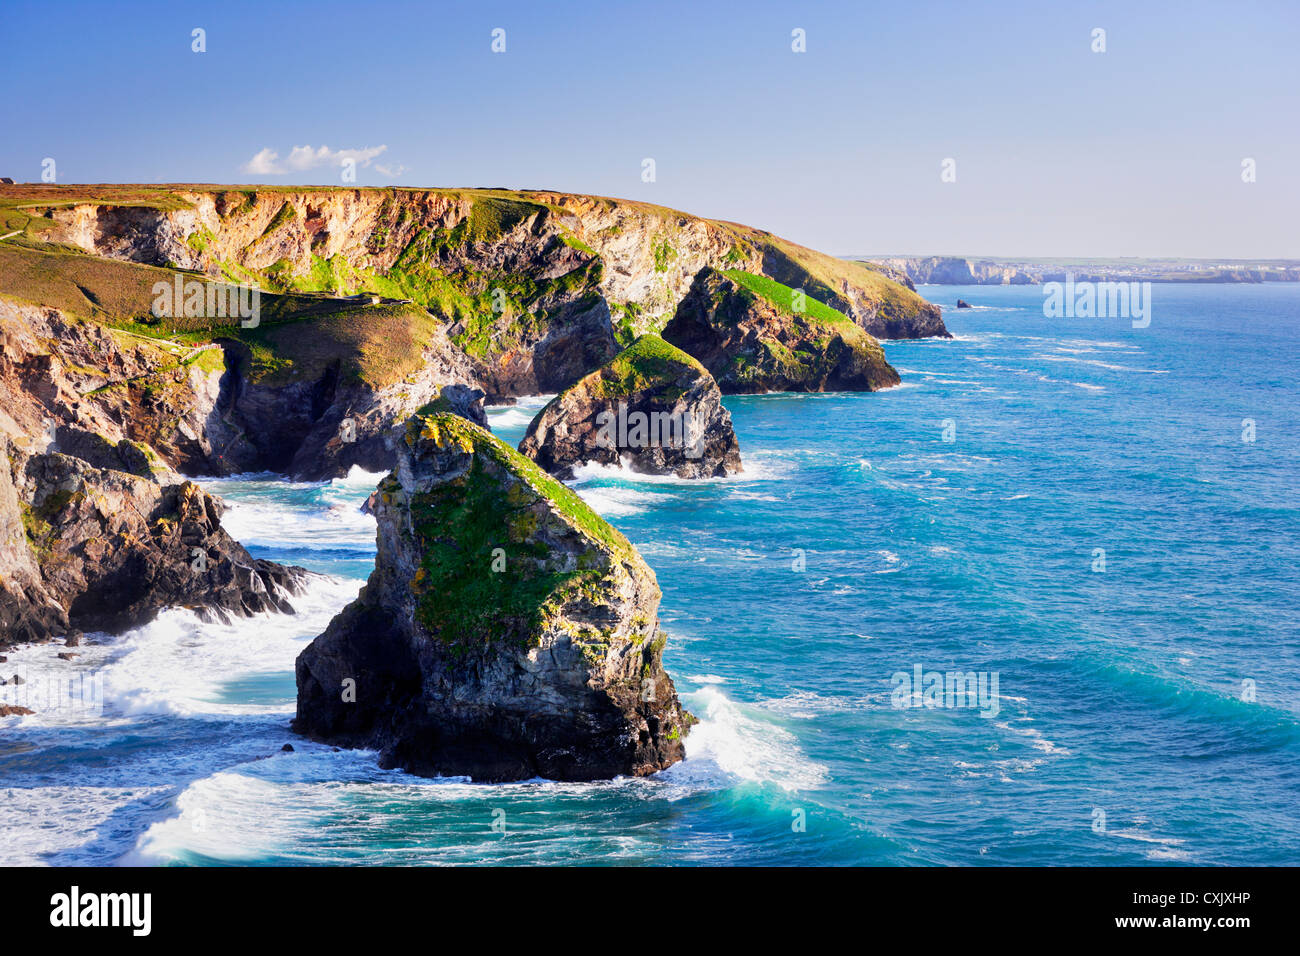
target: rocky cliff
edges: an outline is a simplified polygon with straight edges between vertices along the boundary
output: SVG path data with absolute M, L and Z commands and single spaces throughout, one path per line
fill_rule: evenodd
M 765 274 L 841 311 L 876 337 L 907 338 L 946 334 L 939 311 L 878 267 L 837 259 L 750 227 L 707 219 L 640 202 L 540 191 L 176 186 L 154 187 L 60 187 L 0 186 L 0 212 L 24 202 L 24 233 L 112 258 L 192 270 L 277 291 L 355 292 L 363 289 L 427 306 L 451 325 L 455 342 L 478 362 L 489 395 L 521 394 L 564 387 L 612 354 L 613 346 L 600 332 L 609 329 L 626 345 L 636 333 L 660 330 L 702 267 L 735 268 Z
M 24 501 L 14 483 L 14 450 L 8 437 L 0 433 L 0 650 L 14 644 L 43 641 L 69 630 L 67 611 L 55 593 L 45 585 L 38 554 L 28 536 L 27 525 L 30 520 L 30 505 Z
M 770 279 L 737 270 L 723 271 L 703 269 L 662 334 L 666 340 L 696 358 L 711 372 L 724 394 L 782 391 L 875 390 L 900 384 L 897 372 L 889 365 L 878 342 L 841 314 Z
M 749 227 L 699 218 L 648 204 L 547 192 L 182 186 L 0 186 L 0 426 L 9 478 L 1 489 L 0 612 L 17 634 L 53 634 L 68 621 L 113 628 L 135 624 L 171 601 L 228 614 L 286 607 L 298 573 L 254 562 L 219 529 L 219 507 L 180 476 L 267 470 L 313 480 L 341 476 L 353 465 L 382 471 L 407 454 L 405 419 L 418 409 L 449 411 L 483 423 L 480 401 L 566 388 L 607 363 L 638 336 L 662 328 L 694 293 L 698 275 L 723 267 L 799 293 L 841 325 L 773 312 L 745 298 L 743 329 L 759 353 L 725 335 L 710 348 L 732 361 L 723 389 L 882 387 L 892 374 L 867 330 L 894 337 L 945 334 L 937 309 L 875 267 L 841 261 Z M 655 730 L 638 766 L 661 765 L 673 750 Z M 197 547 L 209 564 L 200 586 L 186 569 Z M 238 290 L 240 311 L 224 308 L 222 295 Z M 696 398 L 720 422 L 705 385 Z
M 625 464 L 630 470 L 651 474 L 671 474 L 685 478 L 716 477 L 742 471 L 738 442 L 715 380 L 697 360 L 648 332 L 610 361 L 557 396 L 533 419 L 518 449 L 551 473 L 568 480 L 576 465 L 592 462 L 609 465 Z
M 147 444 L 175 469 L 192 475 L 271 470 L 310 480 L 344 476 L 353 465 L 380 472 L 392 466 L 391 429 L 450 385 L 475 381 L 474 363 L 450 339 L 444 325 L 415 304 L 358 302 L 292 294 L 264 294 L 256 324 L 225 315 L 153 316 L 156 286 L 171 287 L 179 275 L 202 292 L 229 288 L 200 276 L 94 257 L 52 246 L 0 244 L 0 376 L 27 395 L 45 395 L 48 401 L 23 403 L 25 409 L 49 408 L 10 424 L 19 431 L 39 430 L 44 417 L 74 420 L 66 411 L 76 403 L 90 430 Z
M 0 293 L 129 333 L 154 360 L 116 385 L 131 403 L 159 403 L 159 422 L 144 439 L 170 464 L 187 474 L 274 470 L 307 480 L 341 476 L 354 464 L 379 471 L 391 465 L 391 430 L 450 383 L 483 390 L 490 401 L 565 388 L 605 362 L 640 333 L 662 329 L 702 267 L 723 268 L 767 276 L 848 317 L 869 333 L 889 337 L 947 335 L 937 309 L 875 267 L 835 259 L 749 227 L 698 218 L 642 203 L 545 192 L 307 188 L 44 186 L 0 186 L 0 217 L 18 236 L 0 244 Z M 155 289 L 172 281 L 214 289 L 221 282 L 260 286 L 262 313 L 254 322 L 203 312 L 155 316 Z M 183 381 L 159 381 L 153 371 L 171 374 L 184 356 Z
M 199 356 L 187 362 L 188 348 L 176 356 L 148 338 L 140 339 L 45 308 L 23 305 L 0 298 L 0 573 L 0 644 L 43 640 L 74 630 L 119 630 L 144 623 L 165 606 L 187 606 L 204 615 L 226 618 L 269 610 L 292 611 L 290 599 L 305 582 L 306 572 L 254 559 L 220 527 L 220 503 L 178 475 L 157 447 L 183 468 L 207 461 L 215 428 L 208 425 L 218 387 L 216 370 Z
M 570 491 L 489 433 L 457 416 L 430 412 L 409 420 L 403 454 L 368 502 L 378 522 L 376 568 L 361 594 L 297 659 L 298 705 L 295 730 L 319 740 L 381 750 L 381 763 L 426 775 L 467 775 L 486 782 L 544 777 L 579 781 L 649 773 L 681 760 L 690 717 L 682 710 L 661 660 L 664 642 L 656 617 L 659 593 L 653 574 L 629 543 Z
M 40 562 L 44 586 L 67 611 L 68 622 L 75 629 L 116 631 L 141 624 L 165 607 L 189 607 L 205 618 L 225 620 L 266 611 L 294 612 L 289 598 L 300 591 L 307 572 L 253 558 L 220 527 L 221 504 L 190 481 L 164 485 L 147 477 L 97 467 L 70 455 L 46 453 L 27 458 L 14 482 L 19 492 L 26 535 Z
M 915 284 L 1000 285 L 1026 285 L 1065 280 L 1068 273 L 1076 282 L 1138 281 L 1208 283 L 1254 283 L 1278 281 L 1289 282 L 1300 281 L 1300 265 L 1294 260 L 1261 260 L 1257 261 L 1190 259 L 1043 259 L 1039 260 L 931 256 L 927 257 L 885 257 L 868 260 L 868 264 L 913 288 Z
M 933 256 L 935 257 L 895 257 L 872 260 L 874 265 L 905 275 L 914 284 L 1001 285 L 1015 285 L 1036 284 L 1044 280 L 1040 272 L 1008 263 L 988 260 Z

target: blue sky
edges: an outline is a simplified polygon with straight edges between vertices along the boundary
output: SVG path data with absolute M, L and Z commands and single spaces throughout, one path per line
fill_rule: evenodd
M 0 175 L 38 181 L 44 157 L 56 159 L 59 182 L 340 183 L 337 156 L 281 174 L 247 171 L 255 154 L 275 151 L 282 168 L 294 147 L 382 151 L 357 169 L 359 185 L 538 187 L 640 199 L 754 225 L 834 253 L 1300 257 L 1300 3 L 1164 3 L 570 2 L 452 3 L 318 2 L 6 3 L 0 26 L 9 53 L 0 64 Z M 205 29 L 207 52 L 191 52 L 191 30 Z M 1092 29 L 1106 29 L 1106 53 L 1092 53 Z M 794 28 L 806 30 L 807 53 L 790 50 Z M 506 53 L 493 54 L 491 30 L 506 30 Z M 642 159 L 655 159 L 656 182 L 642 182 Z M 941 182 L 941 163 L 956 160 L 956 182 Z M 1245 157 L 1256 162 L 1256 183 L 1241 182 Z

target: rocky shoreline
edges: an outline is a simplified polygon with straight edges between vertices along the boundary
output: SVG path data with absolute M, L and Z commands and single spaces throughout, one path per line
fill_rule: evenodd
M 267 612 L 291 614 L 310 572 L 253 557 L 221 527 L 222 504 L 185 476 L 267 471 L 310 482 L 342 477 L 353 467 L 390 473 L 367 502 L 378 523 L 378 560 L 366 588 L 297 659 L 297 732 L 340 746 L 378 748 L 383 765 L 478 780 L 593 779 L 653 773 L 681 759 L 691 723 L 663 666 L 656 578 L 632 546 L 559 481 L 587 462 L 695 479 L 736 474 L 743 466 L 723 394 L 770 391 L 875 390 L 899 383 L 875 336 L 947 335 L 937 309 L 883 271 L 834 259 L 760 231 L 634 203 L 554 193 L 454 190 L 133 187 L 131 203 L 114 202 L 123 187 L 0 186 L 0 207 L 17 230 L 0 243 L 0 647 L 136 628 L 170 606 L 222 621 Z M 555 390 L 516 452 L 488 432 L 483 400 L 503 402 Z M 212 310 L 230 288 L 255 284 L 252 313 Z

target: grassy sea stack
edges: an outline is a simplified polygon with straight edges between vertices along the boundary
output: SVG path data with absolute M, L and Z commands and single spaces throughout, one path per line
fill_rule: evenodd
M 637 472 L 692 478 L 730 475 L 742 470 L 738 443 L 716 381 L 698 361 L 649 332 L 605 364 L 557 396 L 535 417 L 519 447 L 521 452 L 555 475 L 570 479 L 574 466 L 590 461 L 614 466 L 623 463 Z
M 872 391 L 900 384 L 899 375 L 887 362 L 880 344 L 844 315 L 811 297 L 765 276 L 736 270 L 721 271 L 703 268 L 662 334 L 665 339 L 695 357 L 712 373 L 724 394 L 782 391 Z
M 654 575 L 627 540 L 568 489 L 487 431 L 453 414 L 432 412 L 411 417 L 397 466 L 367 502 L 378 523 L 376 568 L 362 592 L 297 659 L 297 731 L 320 741 L 381 750 L 381 763 L 424 775 L 465 775 L 484 782 L 526 779 L 590 780 L 652 773 L 680 760 L 691 717 L 683 711 L 661 660 L 665 641 L 656 617 L 660 594 Z

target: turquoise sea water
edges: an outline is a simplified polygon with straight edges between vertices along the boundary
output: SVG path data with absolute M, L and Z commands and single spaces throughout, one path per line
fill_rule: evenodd
M 884 393 L 729 397 L 747 470 L 740 478 L 695 483 L 589 470 L 576 488 L 638 546 L 660 579 L 669 671 L 700 723 L 689 739 L 689 760 L 652 779 L 580 785 L 533 782 L 502 786 L 423 780 L 376 768 L 373 753 L 336 751 L 292 737 L 293 657 L 355 592 L 373 564 L 373 522 L 356 512 L 375 475 L 319 485 L 246 478 L 204 482 L 232 505 L 227 525 L 259 555 L 301 563 L 335 576 L 300 602 L 302 613 L 214 626 L 177 610 L 66 665 L 49 646 L 14 652 L 5 666 L 38 681 L 70 670 L 103 679 L 104 713 L 44 715 L 0 722 L 0 862 L 98 863 L 1276 864 L 1300 862 L 1300 398 L 1300 286 L 1155 286 L 1149 329 L 1118 319 L 1046 320 L 1038 287 L 926 287 L 957 339 L 885 344 L 905 386 Z M 997 707 L 899 707 L 892 675 L 915 669 L 997 674 Z M 491 413 L 498 434 L 517 442 L 538 400 Z

